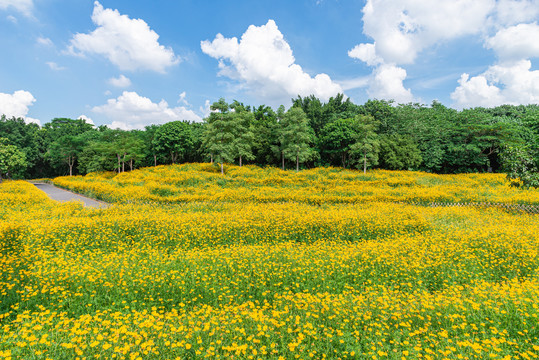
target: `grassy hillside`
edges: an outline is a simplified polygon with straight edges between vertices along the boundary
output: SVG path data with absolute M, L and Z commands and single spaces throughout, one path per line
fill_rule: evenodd
M 385 200 L 443 199 L 456 200 L 475 199 L 535 203 L 539 192 L 509 189 L 500 175 L 467 175 L 443 176 L 418 173 L 376 171 L 368 174 L 334 169 L 317 169 L 298 173 L 250 167 L 230 167 L 223 178 L 208 163 L 143 169 L 115 176 L 106 174 L 54 179 L 55 182 L 117 203 L 108 209 L 86 209 L 77 203 L 57 204 L 27 182 L 5 181 L 0 188 L 0 359 L 68 359 L 81 358 L 170 359 L 183 358 L 290 359 L 328 358 L 371 359 L 509 359 L 532 358 L 539 352 L 539 215 L 485 208 L 425 207 Z
M 441 175 L 420 172 L 375 170 L 365 175 L 358 170 L 344 170 L 340 168 L 318 168 L 299 172 L 282 170 L 270 167 L 245 166 L 241 167 L 230 165 L 226 168 L 226 175 L 222 177 L 217 166 L 209 164 L 185 164 L 179 165 L 151 167 L 117 175 L 113 173 L 93 173 L 86 176 L 60 177 L 53 180 L 56 185 L 94 196 L 107 201 L 123 203 L 130 202 L 182 202 L 205 201 L 250 202 L 285 202 L 292 201 L 316 204 L 355 203 L 379 201 L 429 202 L 436 201 L 459 202 L 485 202 L 524 203 L 539 204 L 539 191 L 523 191 L 510 187 L 503 174 L 475 174 Z

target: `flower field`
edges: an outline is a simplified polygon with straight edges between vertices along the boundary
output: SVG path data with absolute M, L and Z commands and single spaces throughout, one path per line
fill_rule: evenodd
M 539 204 L 539 191 L 521 191 L 508 187 L 502 174 L 439 175 L 411 172 L 374 171 L 367 174 L 337 169 L 314 169 L 295 173 L 266 168 L 228 166 L 225 177 L 209 164 L 190 164 L 142 169 L 117 175 L 107 173 L 54 179 L 55 184 L 115 203 L 108 209 L 87 209 L 76 203 L 57 204 L 27 182 L 9 181 L 0 184 L 0 359 L 230 359 L 533 359 L 539 357 L 539 215 L 485 208 L 424 207 L 408 203 L 433 201 L 492 202 Z

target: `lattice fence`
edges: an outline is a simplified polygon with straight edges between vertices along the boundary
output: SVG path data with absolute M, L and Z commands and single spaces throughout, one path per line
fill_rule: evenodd
M 413 202 L 408 204 L 424 206 L 437 207 L 475 207 L 479 208 L 492 207 L 498 208 L 510 211 L 520 212 L 524 212 L 532 214 L 539 214 L 539 205 L 519 204 L 495 203 L 484 202 L 478 203 L 465 203 L 443 202 Z

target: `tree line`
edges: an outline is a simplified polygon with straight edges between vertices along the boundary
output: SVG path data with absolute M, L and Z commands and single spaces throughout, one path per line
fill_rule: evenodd
M 287 110 L 282 106 L 275 110 L 265 105 L 254 107 L 235 101 L 227 103 L 223 98 L 211 105 L 211 114 L 200 123 L 179 120 L 160 125 L 151 125 L 142 130 L 126 131 L 88 124 L 82 119 L 56 118 L 41 127 L 32 123 L 26 124 L 22 118 L 0 118 L 0 178 L 8 176 L 15 178 L 38 178 L 89 173 L 96 171 L 112 171 L 121 172 L 141 167 L 188 162 L 217 162 L 223 171 L 223 163 L 269 165 L 296 169 L 320 166 L 336 166 L 361 169 L 376 168 L 395 170 L 418 170 L 437 173 L 488 172 L 505 172 L 517 183 L 524 179 L 524 186 L 539 186 L 537 171 L 539 160 L 539 105 L 505 105 L 492 108 L 480 107 L 458 111 L 435 101 L 430 106 L 414 103 L 397 105 L 390 101 L 372 99 L 359 106 L 340 94 L 324 102 L 313 96 L 292 98 L 292 106 Z

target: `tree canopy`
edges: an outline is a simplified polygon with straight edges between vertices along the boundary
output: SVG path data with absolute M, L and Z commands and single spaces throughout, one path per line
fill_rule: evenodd
M 372 99 L 360 106 L 340 94 L 324 102 L 312 95 L 293 99 L 288 111 L 282 106 L 276 110 L 264 104 L 256 106 L 246 105 L 236 100 L 229 104 L 222 98 L 212 104 L 210 114 L 200 124 L 181 120 L 148 126 L 144 129 L 127 131 L 94 126 L 83 119 L 55 118 L 41 127 L 18 118 L 0 117 L 0 133 L 4 155 L 2 173 L 17 178 L 35 178 L 109 170 L 120 172 L 135 169 L 139 167 L 173 163 L 214 161 L 220 164 L 222 174 L 226 163 L 269 165 L 295 168 L 317 166 L 332 166 L 387 169 L 394 170 L 412 169 L 440 173 L 506 171 L 514 183 L 520 181 L 521 187 L 534 182 L 531 180 L 539 167 L 539 105 L 505 105 L 492 108 L 472 108 L 458 111 L 435 101 L 429 105 L 413 103 L 397 104 L 391 101 Z M 526 167 L 526 174 L 514 169 Z

